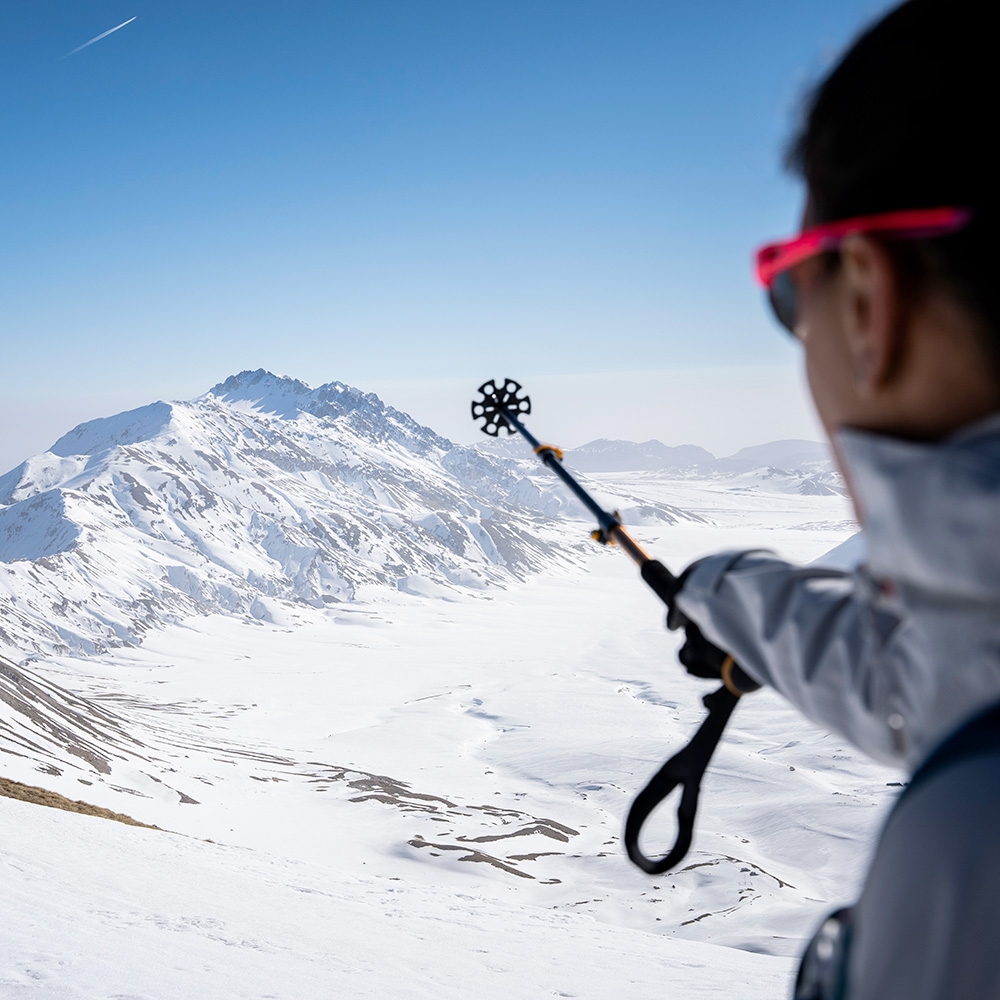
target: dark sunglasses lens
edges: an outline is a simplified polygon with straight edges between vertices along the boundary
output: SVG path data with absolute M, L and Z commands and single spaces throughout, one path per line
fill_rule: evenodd
M 776 276 L 769 289 L 768 294 L 771 307 L 777 320 L 794 337 L 797 318 L 798 295 L 796 286 L 789 271 L 783 271 Z

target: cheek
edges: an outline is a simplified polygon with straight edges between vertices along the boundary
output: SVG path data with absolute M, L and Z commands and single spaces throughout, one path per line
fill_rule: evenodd
M 853 387 L 849 360 L 841 347 L 841 339 L 829 321 L 823 322 L 823 314 L 803 315 L 802 334 L 807 380 L 818 415 L 828 433 L 847 423 L 852 409 Z
M 829 435 L 837 425 L 835 417 L 835 408 L 831 404 L 828 380 L 828 371 L 823 364 L 813 342 L 805 347 L 805 369 L 811 396 L 821 422 Z

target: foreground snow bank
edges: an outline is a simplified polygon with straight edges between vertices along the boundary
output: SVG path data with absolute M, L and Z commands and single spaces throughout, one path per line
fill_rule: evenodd
M 0 799 L 0 837 L 5 931 L 0 940 L 0 991 L 5 998 L 80 1000 L 92 998 L 296 998 L 347 996 L 462 998 L 558 997 L 693 997 L 759 1000 L 786 995 L 791 961 L 694 942 L 675 940 L 598 923 L 588 916 L 502 902 L 389 878 L 359 876 L 254 850 L 221 845 Z

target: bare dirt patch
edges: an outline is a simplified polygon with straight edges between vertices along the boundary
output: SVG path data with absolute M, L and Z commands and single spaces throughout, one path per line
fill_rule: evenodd
M 25 802 L 115 821 L 128 825 L 152 829 L 160 828 L 142 823 L 127 815 L 119 813 L 79 800 L 72 800 L 62 795 L 42 788 L 21 783 L 0 776 L 0 795 Z

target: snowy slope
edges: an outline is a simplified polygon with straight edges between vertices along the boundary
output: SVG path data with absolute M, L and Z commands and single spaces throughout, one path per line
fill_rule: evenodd
M 597 923 L 587 916 L 444 892 L 372 873 L 346 871 L 336 860 L 308 867 L 282 856 L 113 824 L 0 799 L 0 855 L 3 859 L 4 922 L 0 937 L 0 995 L 21 1000 L 90 1000 L 113 997 L 147 1000 L 323 1000 L 346 997 L 509 1000 L 513 997 L 650 998 L 662 996 L 746 1000 L 784 996 L 788 962 L 693 942 L 667 940 Z M 108 864 L 111 858 L 127 859 L 127 864 Z
M 307 885 L 316 887 L 332 857 L 349 872 L 370 873 L 452 895 L 589 915 L 604 924 L 782 955 L 793 955 L 825 908 L 850 899 L 896 776 L 867 763 L 841 741 L 808 727 L 774 696 L 763 692 L 742 707 L 707 779 L 695 849 L 680 873 L 650 880 L 627 865 L 618 840 L 627 804 L 649 774 L 698 725 L 702 685 L 685 677 L 672 659 L 678 638 L 663 631 L 660 607 L 619 552 L 595 549 L 583 568 L 535 576 L 483 600 L 470 595 L 448 602 L 403 596 L 341 606 L 338 614 L 305 606 L 295 624 L 251 623 L 227 614 L 198 618 L 149 634 L 143 646 L 90 657 L 48 657 L 21 668 L 21 688 L 41 680 L 72 694 L 78 715 L 93 707 L 92 728 L 107 733 L 109 772 L 50 743 L 6 760 L 6 774 L 172 829 L 296 861 Z M 714 548 L 767 545 L 796 558 L 811 559 L 851 533 L 841 497 L 734 494 L 716 483 L 635 483 L 660 503 L 683 500 L 705 517 L 639 533 L 673 567 Z M 670 837 L 669 816 L 664 816 L 651 846 Z M 602 489 L 613 497 L 623 485 L 602 480 Z

